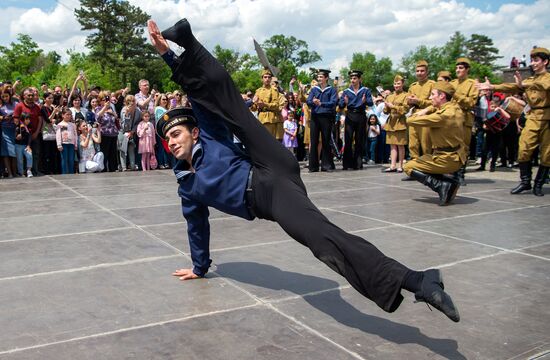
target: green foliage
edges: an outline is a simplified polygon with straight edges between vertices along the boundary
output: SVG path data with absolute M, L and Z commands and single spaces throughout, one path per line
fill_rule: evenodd
M 298 73 L 297 68 L 307 64 L 313 63 L 322 60 L 321 56 L 315 51 L 309 51 L 308 45 L 305 41 L 297 39 L 293 36 L 287 37 L 281 34 L 279 35 L 274 35 L 263 43 L 262 47 L 265 51 L 270 64 L 280 69 L 280 73 L 278 77 L 282 84 L 287 84 L 290 80 L 292 76 Z
M 386 88 L 390 88 L 393 83 L 394 73 L 392 69 L 392 61 L 386 57 L 377 60 L 375 55 L 367 51 L 364 53 L 354 53 L 352 56 L 352 60 L 348 68 L 343 68 L 340 73 L 343 78 L 348 79 L 348 72 L 350 69 L 363 71 L 362 80 L 362 85 L 373 89 L 380 85 Z
M 435 80 L 439 71 L 446 70 L 454 74 L 455 72 L 456 59 L 467 55 L 471 61 L 470 77 L 483 80 L 485 76 L 488 76 L 491 82 L 498 82 L 498 78 L 493 74 L 492 63 L 496 58 L 492 55 L 496 49 L 487 47 L 488 44 L 492 45 L 492 40 L 484 35 L 473 34 L 469 40 L 457 30 L 442 47 L 427 47 L 423 45 L 408 53 L 401 59 L 400 69 L 409 84 L 415 81 L 415 76 L 416 62 L 419 60 L 426 60 L 429 64 L 429 77 Z M 477 51 L 481 51 L 480 57 L 473 56 Z M 488 63 L 487 61 L 493 59 Z
M 498 55 L 498 49 L 493 46 L 493 41 L 488 37 L 484 35 L 476 34 L 472 34 L 470 39 L 467 42 L 468 54 L 469 58 L 479 63 L 490 67 L 495 68 L 494 62 L 498 59 L 503 57 Z

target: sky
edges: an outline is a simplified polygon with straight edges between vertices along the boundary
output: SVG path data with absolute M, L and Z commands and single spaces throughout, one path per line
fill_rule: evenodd
M 473 32 L 491 37 L 503 57 L 498 63 L 507 66 L 512 56 L 528 55 L 533 45 L 550 47 L 550 0 L 544 0 L 373 0 L 199 0 L 129 0 L 132 4 L 140 7 L 157 22 L 161 30 L 170 26 L 183 17 L 187 17 L 197 38 L 210 50 L 218 44 L 226 48 L 231 48 L 243 53 L 254 53 L 252 38 L 262 42 L 276 34 L 292 35 L 307 42 L 310 50 L 315 50 L 321 55 L 322 61 L 311 65 L 336 71 L 348 66 L 353 54 L 368 51 L 379 57 L 388 56 L 396 66 L 405 54 L 421 45 L 442 46 L 456 30 L 469 37 Z M 56 50 L 64 58 L 67 50 L 87 51 L 84 44 L 87 33 L 81 31 L 72 9 L 79 6 L 79 0 L 0 0 L 0 13 L 5 21 L 0 32 L 0 45 L 6 45 L 15 40 L 18 33 L 28 34 L 46 51 Z

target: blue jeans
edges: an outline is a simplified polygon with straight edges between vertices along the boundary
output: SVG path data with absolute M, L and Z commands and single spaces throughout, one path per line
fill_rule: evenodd
M 63 149 L 61 153 L 61 166 L 62 174 L 73 174 L 74 172 L 74 165 L 75 149 L 73 144 L 62 144 Z
M 161 138 L 157 135 L 155 135 L 156 137 L 156 146 L 157 146 L 156 150 L 156 154 L 157 162 L 159 167 L 162 165 L 169 165 L 168 155 L 166 153 L 162 144 L 162 142 Z
M 22 175 L 25 175 L 24 170 L 23 161 L 24 157 L 26 161 L 26 167 L 27 169 L 32 167 L 33 163 L 32 154 L 29 153 L 25 150 L 27 146 L 25 145 L 15 144 L 15 145 L 17 164 L 18 173 Z
M 376 161 L 376 150 L 378 141 L 377 137 L 373 137 L 375 138 L 368 138 L 367 141 L 369 151 L 368 152 L 367 157 L 369 160 Z

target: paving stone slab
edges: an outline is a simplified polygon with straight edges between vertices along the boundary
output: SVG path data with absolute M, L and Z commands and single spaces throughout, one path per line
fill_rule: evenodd
M 540 226 L 540 224 L 547 222 L 550 218 L 550 207 L 543 207 L 541 208 L 528 208 L 492 214 L 485 214 L 480 216 L 449 219 L 418 224 L 411 224 L 412 227 L 431 231 L 491 245 L 497 246 L 508 249 L 516 249 L 536 245 L 550 241 L 548 226 Z
M 78 213 L 90 212 L 99 210 L 98 206 L 91 202 L 81 197 L 69 197 L 71 198 L 48 199 L 41 200 L 36 198 L 32 203 L 26 202 L 14 202 L 7 205 L 11 211 L 0 212 L 0 219 L 17 218 L 28 215 L 34 216 L 35 215 L 45 214 L 49 215 L 60 214 L 68 214 L 72 215 Z M 71 191 L 64 194 L 69 196 L 74 195 Z
M 36 187 L 31 190 L 23 190 L 7 191 L 1 192 L 0 199 L 0 205 L 5 206 L 11 206 L 9 205 L 3 205 L 10 203 L 31 202 L 45 200 L 53 201 L 62 198 L 78 198 L 79 196 L 63 187 L 57 186 L 55 187 L 46 188 Z
M 164 192 L 150 193 L 142 186 L 133 194 L 114 194 L 93 196 L 93 201 L 109 209 L 118 209 L 141 208 L 152 207 L 162 205 L 180 205 L 181 201 L 176 192 L 170 192 L 166 191 Z M 137 197 L 136 194 L 140 194 Z
M 212 258 L 217 267 L 215 272 L 223 277 L 236 281 L 242 287 L 255 296 L 268 301 L 330 289 L 347 284 L 346 280 L 317 259 L 311 254 L 310 250 L 294 241 L 284 243 L 216 252 L 212 254 Z
M 550 261 L 531 259 L 526 256 L 505 254 L 481 261 L 460 264 L 444 270 L 446 290 L 451 294 L 461 313 L 461 323 L 453 323 L 436 310 L 430 312 L 424 304 L 414 304 L 411 294 L 404 292 L 405 300 L 395 313 L 387 314 L 352 289 L 328 292 L 313 296 L 285 301 L 273 305 L 366 359 L 496 359 L 525 358 L 534 348 L 540 351 L 550 346 L 550 313 L 547 309 Z
M 0 241 L 7 240 L 68 234 L 79 233 L 89 231 L 111 229 L 124 227 L 128 227 L 128 223 L 104 211 L 85 211 L 58 215 L 60 214 L 50 214 L 28 215 L 15 218 L 0 219 Z
M 178 252 L 135 228 L 128 228 L 121 230 L 116 230 L 87 234 L 41 238 L 30 240 L 7 242 L 0 242 L 0 279 L 10 277 L 36 274 L 75 268 L 81 268 L 100 264 L 113 263 L 152 257 L 174 255 Z
M 431 219 L 437 219 L 490 212 L 499 210 L 517 208 L 516 204 L 469 198 L 458 196 L 455 199 L 454 203 L 448 206 L 437 206 L 439 200 L 436 193 L 431 194 L 415 193 L 413 200 L 385 204 L 381 203 L 374 206 L 351 206 L 348 208 L 338 208 L 340 210 L 378 220 L 388 221 L 399 224 L 403 224 Z
M 269 221 L 257 219 L 253 221 L 244 220 L 237 217 L 231 217 L 229 218 L 215 218 L 210 220 L 210 230 L 211 236 L 210 245 L 210 249 L 214 250 L 230 248 L 241 246 L 248 246 L 287 240 L 291 238 L 283 231 L 277 223 Z M 144 226 L 145 230 L 152 233 L 177 248 L 189 254 L 189 249 L 187 231 L 187 225 L 183 217 L 181 222 L 174 224 Z
M 248 309 L 238 310 L 119 333 L 110 335 L 51 346 L 39 349 L 24 351 L 6 356 L 5 359 L 34 359 L 38 357 L 42 359 L 128 359 L 187 359 L 191 360 L 262 359 L 268 360 L 337 359 L 355 359 L 351 355 L 311 333 L 301 326 L 273 311 L 264 307 L 257 307 Z
M 362 237 L 373 244 L 388 256 L 396 259 L 413 269 L 425 269 L 445 264 L 453 263 L 464 260 L 497 253 L 500 251 L 494 248 L 449 238 L 441 235 L 428 233 L 407 228 L 397 227 L 390 227 L 392 228 L 375 229 L 371 231 L 357 232 L 355 235 Z
M 0 302 L 11 306 L 1 306 L 0 313 L 2 328 L 0 335 L 0 352 L 18 348 L 50 343 L 157 322 L 235 308 L 254 304 L 255 301 L 220 278 L 213 277 L 200 281 L 183 282 L 170 275 L 176 269 L 191 264 L 183 255 L 175 258 L 74 272 L 61 273 L 20 280 L 0 281 Z
M 181 205 L 165 205 L 161 206 L 157 206 L 148 208 L 134 208 L 115 210 L 113 212 L 133 223 L 137 225 L 153 225 L 185 221 L 181 209 Z M 226 217 L 230 216 L 218 210 L 209 207 L 210 215 L 210 219 Z

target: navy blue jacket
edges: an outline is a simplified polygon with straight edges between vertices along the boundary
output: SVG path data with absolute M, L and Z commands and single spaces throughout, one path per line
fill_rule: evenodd
M 345 90 L 341 97 L 339 101 L 339 105 L 342 110 L 345 106 L 345 96 L 349 97 L 347 106 L 348 110 L 352 109 L 356 109 L 364 112 L 367 106 L 371 107 L 373 104 L 372 95 L 370 89 L 362 86 L 361 86 L 356 94 L 354 90 L 351 86 Z M 364 94 L 365 98 L 365 103 L 362 99 Z
M 326 86 L 323 90 L 318 86 L 314 86 L 311 90 L 306 103 L 311 109 L 313 114 L 335 114 L 335 110 L 337 103 L 337 93 L 336 89 L 331 86 Z M 313 102 L 314 97 L 321 101 L 321 105 L 317 106 Z
M 212 207 L 229 214 L 250 220 L 254 219 L 248 211 L 245 201 L 245 192 L 251 165 L 249 158 L 233 142 L 233 136 L 221 118 L 190 99 L 193 110 L 198 122 L 199 131 L 199 138 L 193 149 L 192 164 L 194 172 L 190 171 L 190 165 L 185 161 L 178 161 L 174 169 L 179 186 L 178 193 L 181 198 L 182 211 L 187 222 L 189 242 L 193 264 L 193 271 L 196 275 L 203 276 L 207 272 L 211 262 L 209 250 L 210 228 L 208 219 L 209 215 L 208 207 Z

